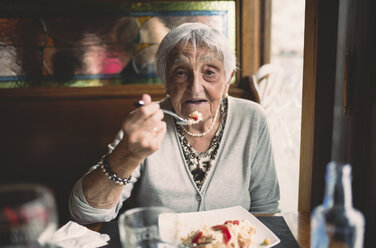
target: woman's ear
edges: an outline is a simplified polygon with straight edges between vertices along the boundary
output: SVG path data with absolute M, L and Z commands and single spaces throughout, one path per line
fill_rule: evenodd
M 233 77 L 235 73 L 235 70 L 233 70 L 229 78 L 227 83 L 225 84 L 230 85 Z
M 235 70 L 233 70 L 229 79 L 228 82 L 226 82 L 225 88 L 223 93 L 225 94 L 223 96 L 224 98 L 228 96 L 228 91 L 233 77 L 235 72 Z

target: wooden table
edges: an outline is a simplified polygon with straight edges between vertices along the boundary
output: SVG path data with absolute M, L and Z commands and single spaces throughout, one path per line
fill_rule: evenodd
M 255 216 L 283 216 L 287 224 L 291 231 L 301 248 L 309 248 L 310 246 L 310 213 L 308 212 L 298 212 L 300 213 L 294 212 L 289 212 L 285 213 L 258 215 Z M 90 229 L 96 231 L 98 231 L 102 225 L 102 223 L 94 223 L 96 224 L 85 225 Z

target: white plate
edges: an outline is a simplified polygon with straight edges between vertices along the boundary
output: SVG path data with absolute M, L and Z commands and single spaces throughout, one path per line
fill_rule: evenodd
M 244 219 L 249 221 L 252 226 L 256 228 L 256 234 L 253 239 L 254 242 L 251 247 L 253 248 L 260 247 L 265 248 L 274 246 L 280 242 L 280 239 L 268 228 L 253 215 L 241 206 L 234 207 L 226 208 L 216 210 L 204 211 L 200 212 L 178 213 L 179 225 L 179 232 L 178 236 L 183 237 L 192 231 L 200 228 L 203 226 L 209 226 L 221 224 L 228 220 L 240 220 Z M 268 238 L 270 242 L 270 245 L 263 245 L 263 243 L 266 238 Z

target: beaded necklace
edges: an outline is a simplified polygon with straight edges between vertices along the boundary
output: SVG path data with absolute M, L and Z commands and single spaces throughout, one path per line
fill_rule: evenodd
M 189 135 L 195 137 L 202 137 L 206 135 L 214 128 L 218 115 L 221 104 L 219 104 L 216 111 L 215 115 L 213 119 L 213 121 L 210 127 L 209 128 L 209 129 L 202 133 L 193 133 L 188 130 L 183 126 L 181 125 L 182 130 Z

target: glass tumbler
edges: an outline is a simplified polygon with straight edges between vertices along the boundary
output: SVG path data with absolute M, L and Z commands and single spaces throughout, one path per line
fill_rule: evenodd
M 39 243 L 38 239 L 42 239 L 57 230 L 58 221 L 55 200 L 52 192 L 44 186 L 37 184 L 7 184 L 0 186 L 0 247 L 9 248 L 28 248 L 41 247 Z
M 173 210 L 162 207 L 142 207 L 128 210 L 119 216 L 119 233 L 122 247 L 131 248 L 169 248 L 178 246 L 177 232 L 177 215 Z

